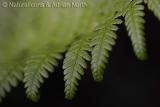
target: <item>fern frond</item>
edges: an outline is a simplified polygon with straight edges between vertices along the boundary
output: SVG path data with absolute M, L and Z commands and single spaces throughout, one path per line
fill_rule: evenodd
M 54 71 L 54 67 L 58 66 L 58 60 L 62 59 L 62 52 L 63 52 L 66 50 L 63 48 L 56 49 L 59 47 L 54 48 L 56 47 L 48 47 L 50 48 L 43 49 L 38 53 L 34 54 L 36 55 L 31 57 L 27 60 L 27 62 L 24 72 L 24 80 L 26 91 L 27 97 L 33 101 L 37 101 L 39 98 L 39 94 L 38 89 L 39 89 L 41 84 L 44 82 L 44 78 L 48 78 L 48 72 L 52 72 Z
M 107 19 L 106 23 L 101 26 L 99 26 L 95 32 L 95 34 L 93 38 L 92 39 L 91 45 L 93 48 L 92 52 L 92 56 L 91 67 L 94 80 L 99 82 L 103 80 L 103 75 L 106 65 L 107 61 L 108 63 L 109 53 L 112 49 L 112 47 L 115 43 L 115 39 L 117 38 L 115 32 L 116 31 L 118 30 L 118 27 L 115 25 L 118 24 L 122 23 L 122 21 L 116 17 L 111 17 Z
M 130 36 L 134 50 L 135 53 L 137 57 L 141 60 L 145 60 L 147 56 L 146 53 L 146 48 L 144 33 L 144 26 L 145 20 L 143 18 L 144 14 L 145 15 L 143 11 L 144 10 L 144 6 L 141 3 L 144 1 L 142 0 L 133 0 L 130 5 L 126 13 L 125 18 L 125 24 L 127 28 L 128 32 L 129 37 Z
M 20 64 L 14 63 L 12 63 L 12 65 L 9 63 L 3 63 L 2 65 L 1 63 L 0 70 L 0 101 L 1 103 L 2 99 L 7 95 L 5 94 L 11 91 L 11 87 L 16 87 L 18 83 L 18 81 L 21 81 L 23 77 L 23 68 Z
M 146 0 L 146 2 L 148 6 L 149 9 L 154 12 L 155 16 L 160 20 L 160 0 Z
M 86 39 L 82 39 L 77 41 L 72 44 L 72 45 L 69 49 L 64 60 L 63 69 L 64 69 L 64 73 L 65 89 L 65 95 L 66 99 L 69 99 L 70 100 L 74 98 L 75 93 L 77 89 L 78 84 L 78 80 L 80 80 L 82 75 L 84 75 L 84 69 L 88 68 L 87 67 L 87 62 L 85 62 L 90 60 L 90 56 L 88 52 L 90 51 L 90 47 L 88 39 L 84 38 Z

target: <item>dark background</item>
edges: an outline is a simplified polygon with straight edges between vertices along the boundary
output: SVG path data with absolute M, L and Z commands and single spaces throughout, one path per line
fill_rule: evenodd
M 134 107 L 138 106 L 145 107 L 159 107 L 160 97 L 160 22 L 150 11 L 146 10 L 146 17 L 145 15 L 146 22 L 146 30 L 145 28 L 146 35 L 146 39 L 148 51 L 148 60 L 143 62 L 138 60 L 133 53 L 131 44 L 126 31 L 124 24 L 120 26 L 118 33 L 118 38 L 117 43 L 113 50 L 111 54 L 110 60 L 105 73 L 104 80 L 102 83 L 97 83 L 93 81 L 90 70 L 86 70 L 86 74 L 80 82 L 79 90 L 78 91 L 76 97 L 73 101 L 68 101 L 64 99 L 64 92 L 63 71 L 60 65 L 55 73 L 51 74 L 49 79 L 46 80 L 45 83 L 40 90 L 41 92 L 41 98 L 38 103 L 34 103 L 26 99 L 25 95 L 25 91 L 22 82 L 18 87 L 13 89 L 11 93 L 6 97 L 0 107 L 122 107 L 120 106 L 129 107 Z

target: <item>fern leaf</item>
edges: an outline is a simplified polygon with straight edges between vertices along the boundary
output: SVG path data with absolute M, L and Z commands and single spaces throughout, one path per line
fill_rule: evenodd
M 142 0 L 133 0 L 130 5 L 126 13 L 125 18 L 125 24 L 127 28 L 128 32 L 129 37 L 130 36 L 134 50 L 135 53 L 137 57 L 141 60 L 145 60 L 147 56 L 146 54 L 146 50 L 145 45 L 146 47 L 144 33 L 143 29 L 144 31 L 144 26 L 145 20 L 143 18 L 144 14 L 145 15 L 143 11 L 144 10 L 144 6 L 140 4 L 144 1 Z
M 77 40 L 79 41 L 74 42 L 68 51 L 64 60 L 64 66 L 63 64 L 64 73 L 65 89 L 65 95 L 66 99 L 69 99 L 70 100 L 74 98 L 75 93 L 77 89 L 78 84 L 78 80 L 80 80 L 82 75 L 84 75 L 84 69 L 88 68 L 87 67 L 87 63 L 85 62 L 90 60 L 90 56 L 88 52 L 90 51 L 90 47 L 88 39 L 84 38 L 86 39 Z
M 160 0 L 147 0 L 146 2 L 147 4 L 149 9 L 154 12 L 155 16 L 160 20 Z
M 36 52 L 35 56 L 30 57 L 27 61 L 27 64 L 24 71 L 24 80 L 26 91 L 27 97 L 33 101 L 37 101 L 39 99 L 39 95 L 38 90 L 39 89 L 41 84 L 44 82 L 44 78 L 48 78 L 48 72 L 53 72 L 54 70 L 53 65 L 55 68 L 58 64 L 58 61 L 56 61 L 62 59 L 62 54 L 60 53 L 64 52 L 65 49 L 60 49 L 62 48 L 56 49 L 58 48 L 48 47 L 50 48 L 43 49 L 37 54 Z
M 3 64 L 5 63 L 1 64 L 0 69 L 0 102 L 2 102 L 2 99 L 7 95 L 5 94 L 11 91 L 11 87 L 16 87 L 18 83 L 18 81 L 22 80 L 23 76 L 23 72 L 21 71 L 23 71 L 23 67 L 20 65 L 16 63 L 12 63 L 11 67 L 9 63 L 7 63 Z
M 106 66 L 107 61 L 108 63 L 109 53 L 112 49 L 112 47 L 115 43 L 115 39 L 117 38 L 115 32 L 116 31 L 118 30 L 118 26 L 117 28 L 116 24 L 119 24 L 123 22 L 121 20 L 116 18 L 117 17 L 111 17 L 109 18 L 108 18 L 105 24 L 101 26 L 99 26 L 95 32 L 95 34 L 93 38 L 92 39 L 91 45 L 93 48 L 92 52 L 92 56 L 91 67 L 94 80 L 99 82 L 103 80 L 103 76 L 104 70 Z

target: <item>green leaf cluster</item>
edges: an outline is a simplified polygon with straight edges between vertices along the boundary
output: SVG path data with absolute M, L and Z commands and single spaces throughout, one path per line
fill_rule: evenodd
M 65 87 L 64 91 L 65 93 L 65 98 L 70 100 L 74 98 L 79 85 L 78 81 L 82 79 L 82 77 L 85 73 L 86 69 L 91 69 L 93 77 L 95 81 L 99 82 L 103 80 L 103 75 L 110 57 L 110 53 L 116 43 L 117 33 L 116 33 L 118 29 L 120 24 L 124 22 L 133 47 L 133 50 L 138 59 L 143 60 L 147 59 L 147 52 L 145 40 L 145 34 L 144 30 L 145 22 L 144 15 L 145 17 L 144 6 L 145 5 L 149 8 L 158 19 L 160 19 L 160 0 L 76 0 L 76 2 L 81 3 L 85 3 L 87 7 L 83 8 L 13 8 L 4 8 L 0 6 L 0 76 L 0 102 L 6 95 L 6 93 L 11 91 L 11 87 L 16 87 L 19 81 L 23 82 L 26 90 L 26 97 L 34 101 L 38 101 L 40 97 L 39 89 L 44 81 L 44 79 L 48 78 L 50 73 L 48 72 L 53 72 L 58 65 L 59 65 L 59 61 L 63 60 L 64 77 Z M 75 0 L 69 0 L 70 3 L 75 2 Z M 7 2 L 14 2 L 11 0 L 7 0 Z M 1 0 L 0 3 L 4 2 L 4 0 Z M 90 63 L 91 67 L 92 68 L 88 68 Z M 62 4 L 66 0 L 62 0 Z M 14 0 L 14 1 L 19 2 L 19 0 Z M 32 2 L 35 0 L 29 0 Z M 50 2 L 49 0 L 46 1 Z

